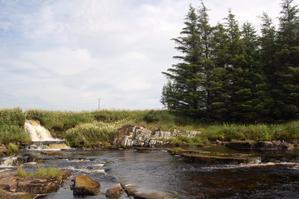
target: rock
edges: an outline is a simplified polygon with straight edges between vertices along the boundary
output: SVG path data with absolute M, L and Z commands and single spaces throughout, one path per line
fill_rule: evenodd
M 133 197 L 135 199 L 176 199 L 163 193 L 154 192 L 152 193 L 146 193 L 138 192 L 138 191 L 135 186 L 128 184 L 130 185 L 122 185 L 123 188 L 128 195 L 129 197 Z
M 122 147 L 147 147 L 160 146 L 164 145 L 169 144 L 170 140 L 171 139 L 178 136 L 190 137 L 194 137 L 201 132 L 195 131 L 184 132 L 176 130 L 175 130 L 171 132 L 169 131 L 159 131 L 161 130 L 153 131 L 149 130 L 141 126 L 126 125 L 118 129 L 113 143 L 115 146 Z
M 1 172 L 0 175 L 0 189 L 7 190 L 5 191 L 15 192 L 17 188 L 17 180 L 15 176 L 15 172 L 11 171 L 6 171 L 8 172 Z
M 0 147 L 0 157 L 6 155 L 8 151 L 7 147 L 5 145 L 1 144 Z
M 227 146 L 229 148 L 231 148 L 237 150 L 246 150 L 265 151 L 285 151 L 294 149 L 294 145 L 290 143 L 278 141 L 261 141 L 257 142 L 251 141 L 233 141 L 226 144 L 224 145 Z
M 60 177 L 50 178 L 44 178 L 46 179 L 40 178 L 29 177 L 21 178 L 17 178 L 17 192 L 25 192 L 35 194 L 44 194 L 53 192 L 57 191 L 67 178 L 71 175 L 70 171 L 66 170 L 62 170 L 59 176 Z
M 74 180 L 74 184 L 72 188 L 73 190 L 73 195 L 78 196 L 93 195 L 97 195 L 100 191 L 100 183 L 97 182 L 88 176 L 82 175 L 78 176 L 76 176 Z
M 124 191 L 121 185 L 119 184 L 117 185 L 116 185 L 106 191 L 106 194 L 105 194 L 107 198 L 112 199 L 116 199 L 120 198 L 122 194 Z
M 34 198 L 34 195 L 28 193 L 20 192 L 11 192 L 3 190 L 0 190 L 0 198 L 7 199 L 25 199 Z
M 174 148 L 166 150 L 171 154 L 174 155 L 178 155 L 184 158 L 186 161 L 203 163 L 214 164 L 230 164 L 235 163 L 239 164 L 242 163 L 253 163 L 258 162 L 260 161 L 260 157 L 258 157 L 250 155 L 237 153 L 229 153 L 212 152 L 199 150 L 193 149 L 195 150 L 187 150 L 180 148 Z

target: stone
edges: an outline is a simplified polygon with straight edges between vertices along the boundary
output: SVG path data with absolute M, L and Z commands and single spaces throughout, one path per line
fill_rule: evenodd
M 1 144 L 0 147 L 0 157 L 6 155 L 8 151 L 7 147 L 5 145 Z
M 56 192 L 64 182 L 71 174 L 71 172 L 67 170 L 61 170 L 60 174 L 58 177 L 50 178 L 37 178 L 33 177 L 17 178 L 17 192 L 25 192 L 33 194 L 45 194 L 47 193 Z
M 122 185 L 123 188 L 129 197 L 133 197 L 135 199 L 175 199 L 175 198 L 168 195 L 164 193 L 160 193 L 156 192 L 148 193 L 139 192 L 136 187 L 136 186 L 129 184 L 127 185 Z
M 91 177 L 83 175 L 79 175 L 81 176 L 76 176 L 74 180 L 74 184 L 72 188 L 73 190 L 73 195 L 78 196 L 95 195 L 97 195 L 100 191 L 100 183 L 99 183 L 91 178 Z
M 119 184 L 117 185 L 116 185 L 111 188 L 109 188 L 106 192 L 106 194 L 105 194 L 107 198 L 112 199 L 116 199 L 120 198 L 122 194 L 124 191 L 121 185 Z
M 162 131 L 160 130 L 152 131 L 141 126 L 125 125 L 117 130 L 117 131 L 113 144 L 118 147 L 125 147 L 123 148 L 132 147 L 149 147 L 162 146 L 168 144 L 169 144 L 171 139 L 178 136 L 183 136 L 191 138 L 199 134 L 201 132 L 195 131 L 180 131 L 176 130 L 170 131 Z

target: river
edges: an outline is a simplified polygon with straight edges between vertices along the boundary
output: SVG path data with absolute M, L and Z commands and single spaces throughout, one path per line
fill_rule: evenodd
M 257 154 L 263 158 L 261 163 L 224 165 L 216 165 L 187 162 L 179 156 L 173 156 L 161 149 L 142 153 L 132 150 L 115 150 L 93 151 L 68 151 L 56 156 L 41 155 L 44 160 L 39 166 L 55 167 L 71 169 L 74 176 L 78 174 L 86 174 L 101 182 L 101 195 L 87 198 L 105 198 L 105 190 L 118 182 L 135 185 L 140 192 L 162 192 L 180 199 L 215 198 L 289 198 L 299 198 L 299 166 L 298 151 L 292 153 L 282 154 Z M 70 188 L 71 177 L 58 192 L 48 195 L 46 199 L 74 199 Z M 270 160 L 272 162 L 262 163 Z M 123 195 L 123 199 L 128 198 Z

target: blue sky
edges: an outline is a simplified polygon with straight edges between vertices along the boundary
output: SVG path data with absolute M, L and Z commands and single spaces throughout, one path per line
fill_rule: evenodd
M 172 56 L 175 55 L 174 44 L 170 39 L 178 36 L 189 4 L 198 5 L 200 1 L 183 0 L 39 0 L 0 0 L 0 73 L 1 77 L 0 92 L 0 108 L 19 107 L 26 109 L 33 108 L 39 108 L 55 110 L 91 110 L 97 108 L 97 99 L 101 97 L 101 107 L 109 109 L 140 109 L 163 108 L 160 102 L 161 90 L 165 80 L 161 73 L 174 63 Z M 230 7 L 239 18 L 240 23 L 248 21 L 259 27 L 259 16 L 265 11 L 277 21 L 276 17 L 280 10 L 280 0 L 206 0 L 205 2 L 210 11 L 210 19 L 213 24 L 221 22 L 226 15 Z M 294 1 L 298 4 L 299 0 Z

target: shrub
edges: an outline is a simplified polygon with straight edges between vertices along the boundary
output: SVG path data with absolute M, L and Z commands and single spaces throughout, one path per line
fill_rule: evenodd
M 18 145 L 11 143 L 9 143 L 8 148 L 8 154 L 10 155 L 17 154 L 19 150 L 19 149 Z

